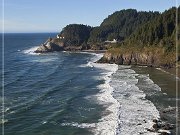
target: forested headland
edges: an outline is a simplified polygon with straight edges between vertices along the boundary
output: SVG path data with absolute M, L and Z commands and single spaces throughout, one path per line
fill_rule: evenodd
M 176 43 L 180 41 L 176 37 L 177 32 L 175 32 L 179 30 L 179 20 L 176 28 L 176 14 L 177 8 L 173 7 L 161 13 L 153 11 L 138 11 L 135 9 L 128 9 L 115 12 L 104 19 L 100 26 L 96 27 L 92 27 L 87 25 L 79 24 L 70 24 L 63 28 L 61 32 L 57 36 L 57 37 L 52 39 L 51 42 L 60 46 L 65 50 L 73 51 L 86 50 L 90 49 L 93 50 L 107 50 L 104 56 L 99 62 L 105 62 L 121 64 L 137 64 L 144 65 L 153 66 L 174 67 L 177 61 L 176 56 Z M 51 48 L 48 50 L 51 51 Z M 178 12 L 180 14 L 179 9 Z

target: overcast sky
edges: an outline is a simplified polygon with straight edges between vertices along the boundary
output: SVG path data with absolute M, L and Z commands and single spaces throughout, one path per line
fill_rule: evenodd
M 64 27 L 68 24 L 76 23 L 81 24 L 86 24 L 92 26 L 97 26 L 109 15 L 116 11 L 122 10 L 123 9 L 127 9 L 131 8 L 136 9 L 139 11 L 158 11 L 162 12 L 167 9 L 171 8 L 171 7 L 176 5 L 176 0 L 4 0 L 4 9 L 5 15 L 4 13 L 5 32 L 57 32 L 61 31 L 63 27 Z M 2 12 L 1 14 L 1 18 L 0 22 L 1 26 L 2 26 Z M 0 2 L 1 10 L 3 5 Z M 2 32 L 2 27 L 0 28 L 0 32 Z

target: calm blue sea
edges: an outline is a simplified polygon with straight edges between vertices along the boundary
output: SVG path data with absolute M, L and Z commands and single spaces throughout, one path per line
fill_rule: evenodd
M 83 53 L 61 52 L 57 52 L 45 54 L 34 54 L 33 51 L 37 46 L 46 41 L 48 37 L 55 37 L 57 33 L 42 33 L 32 34 L 5 34 L 5 66 L 5 84 L 5 98 L 5 118 L 4 122 L 5 128 L 5 135 L 117 135 L 131 135 L 140 133 L 147 133 L 146 128 L 152 127 L 152 119 L 160 117 L 158 107 L 157 101 L 152 102 L 153 96 L 156 99 L 167 96 L 161 91 L 161 88 L 151 80 L 149 74 L 144 69 L 144 67 L 137 67 L 134 69 L 129 66 L 118 66 L 114 64 L 98 64 L 94 62 L 100 58 L 103 54 Z M 141 123 L 140 127 L 135 123 Z M 155 72 L 161 72 L 155 69 L 154 68 Z M 146 123 L 142 123 L 145 119 Z

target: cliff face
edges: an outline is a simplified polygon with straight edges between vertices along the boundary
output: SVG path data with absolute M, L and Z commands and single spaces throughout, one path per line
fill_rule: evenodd
M 64 50 L 63 46 L 64 45 L 59 42 L 57 42 L 51 39 L 48 39 L 47 41 L 39 46 L 35 52 L 36 53 L 44 53 L 58 51 L 63 51 Z
M 84 47 L 83 49 L 83 46 L 77 46 L 73 45 L 69 46 L 65 46 L 63 42 L 59 41 L 57 40 L 59 39 L 52 39 L 51 41 L 47 41 L 50 39 L 48 39 L 45 43 L 40 45 L 37 49 L 36 51 L 35 49 L 35 53 L 44 53 L 53 52 L 57 51 L 55 52 L 62 51 L 79 51 L 89 49 L 91 48 Z
M 158 52 L 154 52 L 148 51 L 149 52 L 143 51 L 145 52 L 141 51 L 143 52 L 128 52 L 116 54 L 111 52 L 106 52 L 102 58 L 97 62 L 102 63 L 114 63 L 120 65 L 146 65 L 152 67 L 161 67 L 170 68 L 175 66 L 175 55 L 172 56 L 172 60 L 170 57 L 170 60 L 165 58 L 163 54 L 157 51 Z

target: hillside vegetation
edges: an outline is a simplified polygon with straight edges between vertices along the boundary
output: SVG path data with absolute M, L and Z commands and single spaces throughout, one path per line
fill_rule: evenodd
M 117 39 L 118 41 L 122 41 L 128 37 L 137 29 L 143 24 L 153 19 L 159 15 L 159 13 L 157 12 L 142 12 L 144 11 L 138 12 L 137 10 L 133 9 L 126 9 L 128 10 L 124 10 L 118 11 L 109 16 L 102 22 L 100 26 L 96 27 L 92 27 L 80 24 L 72 24 L 68 25 L 60 32 L 60 36 L 64 36 L 66 44 L 71 45 L 79 45 L 87 43 L 90 44 L 95 44 L 104 43 L 104 41 L 109 40 Z
M 137 10 L 133 9 L 126 9 L 128 10 L 124 10 L 118 11 L 109 16 L 105 19 L 104 20 L 99 27 L 95 27 L 91 32 L 90 34 L 89 41 L 90 43 L 103 42 L 107 40 L 111 40 L 116 39 L 120 41 L 124 40 L 125 39 L 129 36 L 143 24 L 153 19 L 159 15 L 159 13 L 157 12 L 138 12 Z
M 89 39 L 90 33 L 92 29 L 92 27 L 86 25 L 80 24 L 72 24 L 68 25 L 64 28 L 63 29 L 60 33 L 59 35 L 60 37 L 64 37 L 64 39 L 62 39 L 65 45 L 68 46 L 79 46 L 83 44 L 87 43 L 88 39 Z
M 144 65 L 155 66 L 174 67 L 176 62 L 176 55 L 175 51 L 177 42 L 179 45 L 179 40 L 176 42 L 176 8 L 172 7 L 162 13 L 149 11 L 150 12 L 138 11 L 134 9 L 130 9 L 118 11 L 109 16 L 97 27 L 91 27 L 86 25 L 80 24 L 70 24 L 65 27 L 59 34 L 59 38 L 51 40 L 56 44 L 59 44 L 64 50 L 73 51 L 92 49 L 93 50 L 105 49 L 109 49 L 100 62 L 106 62 L 122 64 L 142 64 Z M 119 42 L 112 43 L 111 41 L 115 39 Z M 178 13 L 180 16 L 180 12 L 178 9 Z M 179 20 L 178 22 L 178 29 L 179 27 Z
M 146 23 L 134 32 L 129 38 L 125 40 L 125 45 L 135 46 L 139 47 L 146 46 L 161 47 L 165 48 L 166 51 L 174 51 L 175 49 L 176 40 L 175 36 L 176 32 L 176 8 L 172 8 L 164 12 L 160 15 L 154 19 Z M 179 12 L 180 14 L 180 11 L 178 11 Z M 179 22 L 178 25 L 179 27 Z

